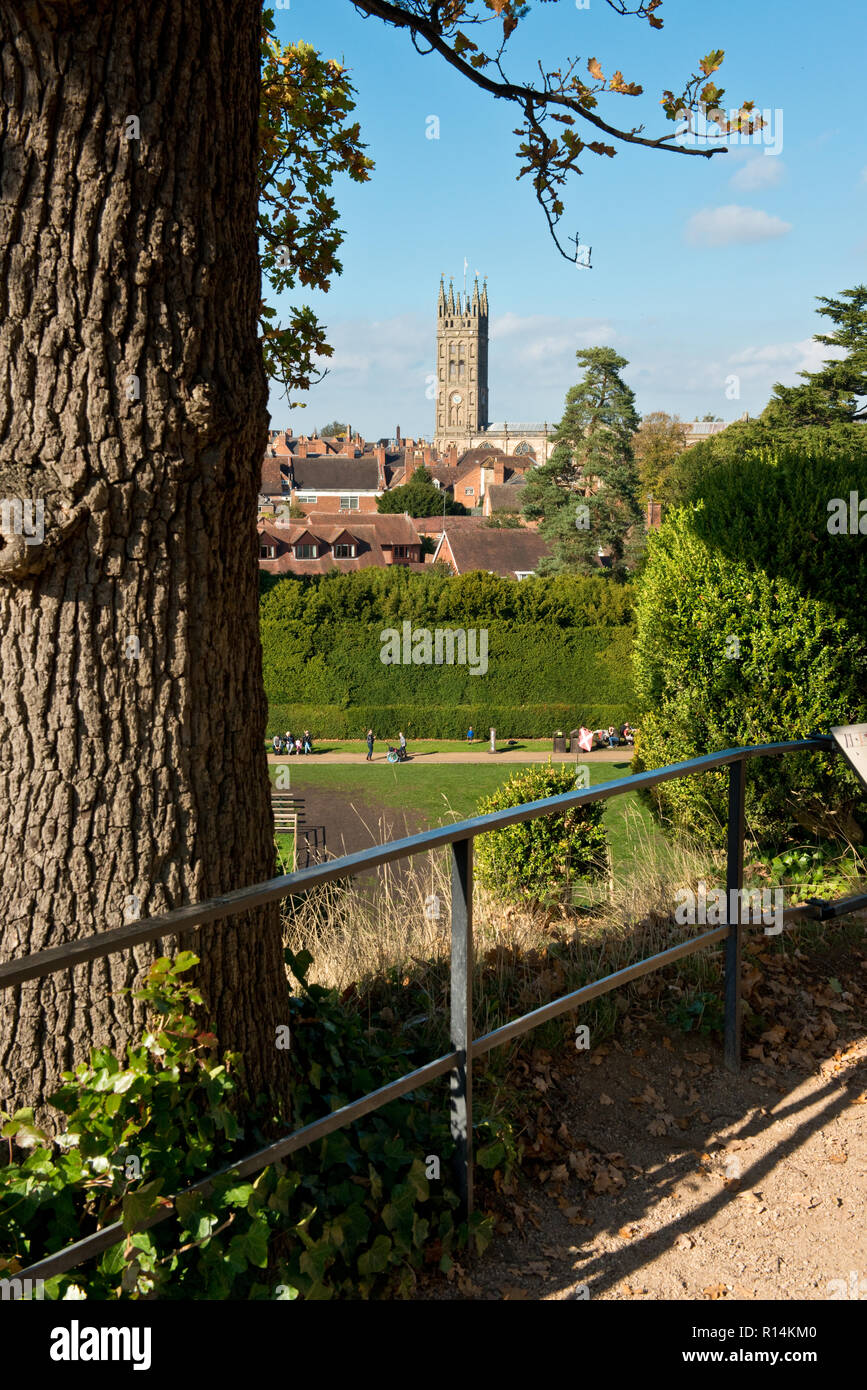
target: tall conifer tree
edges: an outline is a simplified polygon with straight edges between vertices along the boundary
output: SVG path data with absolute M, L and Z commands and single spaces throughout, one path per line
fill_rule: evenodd
M 629 363 L 609 347 L 596 347 L 577 351 L 577 361 L 586 370 L 582 381 L 567 392 L 565 413 L 550 440 L 556 445 L 549 460 L 528 474 L 523 510 L 528 519 L 540 519 L 540 534 L 554 543 L 553 557 L 542 565 L 548 570 L 591 570 L 600 551 L 610 553 L 613 571 L 621 573 L 637 548 L 629 530 L 640 525 L 639 478 L 632 448 L 632 437 L 640 424 L 632 390 L 622 381 L 621 372 Z

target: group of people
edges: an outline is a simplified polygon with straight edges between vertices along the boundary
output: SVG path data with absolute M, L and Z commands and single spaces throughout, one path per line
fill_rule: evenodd
M 581 725 L 578 735 L 578 742 L 581 749 L 590 753 L 595 748 L 608 746 L 613 749 L 623 744 L 631 747 L 634 743 L 634 736 L 635 730 L 626 722 L 618 731 L 613 725 L 606 729 L 590 730 Z
M 309 730 L 304 730 L 303 735 L 294 737 L 288 729 L 284 735 L 276 733 L 273 738 L 273 751 L 275 755 L 307 754 L 313 752 L 311 735 Z
M 369 728 L 366 735 L 367 753 L 366 761 L 371 761 L 373 757 L 374 739 L 374 733 L 372 728 Z M 407 745 L 406 738 L 403 731 L 399 731 L 399 760 L 405 761 L 407 757 Z M 389 752 L 398 752 L 391 745 L 387 744 Z

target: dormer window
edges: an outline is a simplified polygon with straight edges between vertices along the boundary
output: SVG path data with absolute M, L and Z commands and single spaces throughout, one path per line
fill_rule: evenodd
M 356 558 L 356 547 L 354 543 L 339 542 L 334 544 L 333 551 L 335 559 Z
M 314 543 L 308 543 L 299 543 L 294 546 L 294 557 L 299 560 L 318 558 L 318 545 Z

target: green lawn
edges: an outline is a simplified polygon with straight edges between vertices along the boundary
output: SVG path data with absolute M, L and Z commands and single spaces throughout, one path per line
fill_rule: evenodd
M 431 826 L 474 816 L 478 801 L 527 764 L 427 764 L 421 762 L 397 765 L 381 762 L 363 766 L 315 764 L 308 759 L 289 764 L 291 790 L 303 798 L 306 787 L 340 791 L 350 802 L 355 797 L 372 796 L 388 806 L 415 810 Z M 605 822 L 617 875 L 628 869 L 634 856 L 639 835 L 665 841 L 636 793 L 627 793 L 606 802 Z M 620 763 L 589 763 L 591 786 L 630 774 L 627 759 Z M 271 765 L 272 780 L 280 765 Z

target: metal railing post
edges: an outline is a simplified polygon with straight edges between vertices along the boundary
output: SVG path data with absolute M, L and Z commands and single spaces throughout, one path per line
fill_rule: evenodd
M 745 825 L 745 760 L 740 758 L 729 765 L 729 805 L 727 842 L 726 902 L 729 927 L 725 952 L 725 998 L 724 1053 L 725 1067 L 732 1072 L 739 1072 L 741 1064 L 742 1006 L 741 985 L 741 903 L 742 899 Z
M 458 1054 L 457 1064 L 450 1073 L 450 1126 L 455 1145 L 454 1166 L 464 1217 L 469 1217 L 473 1209 L 472 1074 L 472 990 L 473 956 L 472 911 L 473 881 L 473 837 L 452 843 L 451 902 L 451 1046 Z

